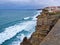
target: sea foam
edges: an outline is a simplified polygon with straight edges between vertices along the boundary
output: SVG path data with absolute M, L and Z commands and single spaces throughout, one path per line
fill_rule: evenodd
M 30 18 L 31 17 L 25 17 L 24 19 L 26 20 Z
M 3 44 L 1 43 L 15 36 L 16 34 L 25 29 L 26 31 L 30 31 L 27 29 L 30 29 L 31 26 L 35 24 L 35 22 L 33 21 L 28 21 L 21 23 L 17 25 L 11 26 L 7 28 L 5 28 L 5 31 L 1 33 L 0 34 L 0 44 Z
M 36 19 L 37 20 L 36 16 L 37 18 L 38 14 L 39 16 L 41 11 L 37 11 L 37 14 L 35 16 L 31 17 L 33 19 L 31 20 L 35 22 L 31 22 L 35 24 L 31 25 L 28 25 L 26 29 L 24 29 L 28 31 L 31 30 L 32 30 L 31 33 L 26 36 L 24 35 L 23 37 L 21 34 L 20 38 L 19 36 L 17 37 L 22 39 L 21 41 L 15 41 L 10 45 L 20 45 L 20 44 L 23 40 L 24 37 L 27 37 L 28 40 L 31 36 L 34 31 L 35 33 L 34 29 L 35 31 L 35 28 L 32 28 L 36 26 L 36 21 L 37 23 Z M 29 29 L 29 28 L 30 28 L 31 29 Z M 17 42 L 18 42 L 18 43 L 17 44 Z
M 7 40 L 10 39 L 15 36 L 15 35 L 23 30 L 27 31 L 36 30 L 32 28 L 36 26 L 36 15 L 37 17 L 40 13 L 40 11 L 38 11 L 38 15 L 37 13 L 35 16 L 33 16 L 31 21 L 25 21 L 21 23 L 15 25 L 5 28 L 5 31 L 1 33 L 0 34 L 0 44 L 1 44 Z M 11 45 L 17 45 L 15 44 L 20 45 L 20 41 L 15 41 L 14 43 L 13 41 Z M 17 38 L 21 38 L 21 42 L 25 36 L 24 34 L 21 34 L 21 36 L 17 36 Z M 28 40 L 31 36 L 33 32 L 31 33 L 29 34 L 31 35 L 27 35 Z M 25 17 L 27 18 L 23 18 L 26 20 L 30 18 L 31 17 Z

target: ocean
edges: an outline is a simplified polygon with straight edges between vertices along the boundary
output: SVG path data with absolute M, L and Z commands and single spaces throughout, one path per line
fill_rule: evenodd
M 22 10 L 18 9 L 20 10 L 16 9 L 15 10 L 13 9 L 14 10 L 10 9 L 12 10 L 8 9 L 0 9 L 0 45 L 20 45 L 20 44 L 23 40 L 24 37 L 27 37 L 29 39 L 31 36 L 33 32 L 35 32 L 36 21 L 37 23 L 36 19 L 37 21 L 36 15 L 37 17 L 40 13 L 40 11 L 36 10 Z

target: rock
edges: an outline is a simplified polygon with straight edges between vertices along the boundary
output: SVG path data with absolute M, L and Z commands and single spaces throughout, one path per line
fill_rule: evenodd
M 37 16 L 37 20 L 36 31 L 34 32 L 29 40 L 26 38 L 24 38 L 23 43 L 22 41 L 21 45 L 40 45 L 41 42 L 46 36 L 52 28 L 56 23 L 58 20 L 60 16 L 59 14 L 55 14 L 54 12 L 54 14 L 50 14 L 49 10 L 45 8 L 44 8 L 41 13 L 42 14 Z
M 32 45 L 29 40 L 25 37 L 23 40 L 23 42 L 19 45 Z

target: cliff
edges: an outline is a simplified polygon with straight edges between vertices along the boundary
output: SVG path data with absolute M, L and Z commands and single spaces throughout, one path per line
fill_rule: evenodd
M 23 42 L 21 43 L 21 45 L 40 45 L 41 42 L 47 35 L 51 31 L 52 27 L 54 27 L 55 24 L 56 24 L 57 21 L 58 21 L 58 19 L 60 18 L 60 14 L 59 11 L 56 11 L 57 9 L 53 8 L 53 10 L 51 10 L 52 8 L 49 7 L 49 8 L 46 7 L 46 8 L 45 8 L 42 10 L 41 15 L 39 15 L 36 17 L 37 19 L 36 31 L 32 35 L 30 39 L 24 38 Z M 51 9 L 49 10 L 49 9 Z M 55 11 L 54 11 L 55 10 Z M 28 42 L 28 43 L 27 43 Z
M 60 45 L 60 18 L 58 21 L 49 33 L 40 44 L 41 45 Z

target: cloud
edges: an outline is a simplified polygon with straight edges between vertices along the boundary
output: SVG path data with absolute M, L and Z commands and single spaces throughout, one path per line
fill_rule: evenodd
M 7 2 L 14 3 L 29 3 L 31 1 L 29 0 L 0 0 L 0 3 L 9 3 Z
M 35 3 L 39 5 L 45 5 L 49 6 L 56 5 L 60 5 L 60 0 L 35 0 Z
M 23 6 L 28 7 L 28 6 L 31 7 L 38 7 L 38 8 L 42 6 L 55 6 L 59 5 L 60 7 L 60 0 L 0 0 L 0 5 L 4 6 L 3 7 L 5 6 L 1 4 L 5 4 L 8 5 L 12 6 L 10 5 L 16 6 L 17 5 L 19 7 L 23 7 L 21 6 L 25 7 Z
M 0 0 L 0 3 L 6 3 L 10 2 L 11 3 L 22 4 L 34 4 L 39 5 L 41 4 L 44 5 L 42 4 L 47 5 L 59 5 L 60 1 L 60 0 Z

